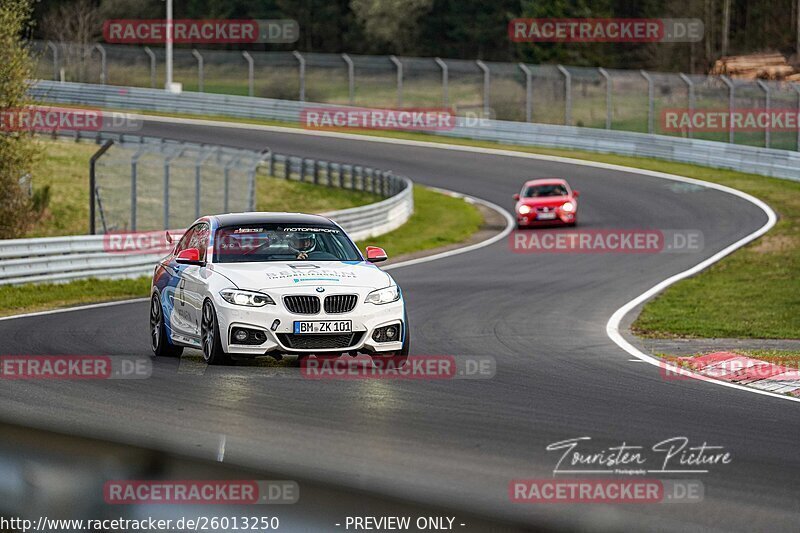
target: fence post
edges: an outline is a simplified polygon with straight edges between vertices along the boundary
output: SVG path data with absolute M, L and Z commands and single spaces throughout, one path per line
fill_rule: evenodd
M 151 88 L 156 88 L 156 57 L 153 51 L 147 46 L 145 46 L 144 49 L 145 52 L 148 56 L 150 60 L 150 70 L 151 84 Z
M 114 140 L 107 140 L 98 151 L 91 156 L 89 165 L 90 207 L 89 234 L 94 235 L 96 231 L 95 222 L 96 185 L 96 163 L 99 158 L 114 144 Z
M 138 160 L 144 152 L 146 146 L 142 145 L 131 158 L 131 173 L 130 224 L 131 231 L 135 231 L 137 226 L 137 209 L 138 187 Z
M 646 81 L 648 85 L 648 133 L 653 135 L 654 131 L 654 86 L 652 78 L 645 70 L 640 70 L 640 74 Z
M 530 69 L 525 64 L 520 62 L 518 65 L 525 75 L 526 79 L 526 99 L 525 110 L 526 122 L 531 122 L 533 109 L 532 102 L 532 73 Z
M 107 61 L 106 50 L 100 43 L 93 45 L 92 50 L 96 50 L 99 51 L 101 58 L 101 84 L 104 85 L 107 83 Z
M 613 88 L 612 84 L 612 80 L 610 76 L 607 71 L 603 68 L 599 66 L 598 71 L 603 77 L 605 81 L 606 95 L 606 110 L 605 129 L 610 130 L 612 122 L 612 92 Z
M 201 177 L 202 165 L 211 157 L 216 153 L 217 153 L 218 147 L 214 147 L 204 154 L 201 152 L 195 162 L 195 219 L 200 218 L 201 202 Z
M 238 162 L 239 158 L 239 154 L 231 155 L 231 159 L 225 164 L 224 169 L 224 184 L 223 205 L 223 209 L 225 213 L 229 213 L 229 199 L 230 171 Z
M 389 58 L 395 66 L 397 72 L 396 76 L 397 82 L 397 107 L 399 108 L 403 106 L 403 67 L 402 63 L 395 55 L 391 55 Z
M 251 55 L 250 55 L 246 50 L 242 52 L 243 57 L 247 60 L 248 64 L 248 95 L 253 98 L 254 94 L 254 61 Z
M 204 59 L 200 52 L 194 48 L 192 50 L 192 55 L 196 58 L 198 66 L 198 92 L 204 92 Z
M 771 94 L 769 86 L 761 80 L 756 80 L 756 82 L 759 86 L 764 92 L 765 96 L 765 108 L 768 117 L 770 115 L 771 101 Z M 765 138 L 765 148 L 770 148 L 771 134 L 768 120 L 764 130 Z
M 341 56 L 347 66 L 348 76 L 348 84 L 349 104 L 354 106 L 355 97 L 354 68 L 354 64 L 352 60 L 347 53 L 342 53 Z
M 490 69 L 484 62 L 480 60 L 476 60 L 476 64 L 483 72 L 483 106 L 484 118 L 489 118 L 490 108 L 489 104 L 490 102 L 490 85 L 491 81 L 490 74 Z
M 735 87 L 733 83 L 727 76 L 722 75 L 718 77 L 726 84 L 729 90 L 729 121 L 728 119 L 729 127 L 729 143 L 733 144 L 735 139 L 734 129 L 733 128 L 732 119 L 735 108 Z
M 571 85 L 571 75 L 566 68 L 561 65 L 556 65 L 559 72 L 561 72 L 564 77 L 565 85 L 565 125 L 571 125 L 572 121 L 572 108 Z
M 794 83 L 790 83 L 793 88 L 797 94 L 797 106 L 798 114 L 800 114 L 800 85 Z M 797 132 L 796 147 L 796 151 L 800 151 L 800 129 L 799 127 Z
M 679 73 L 679 75 L 683 81 L 687 84 L 688 98 L 688 104 L 690 115 L 694 115 L 693 114 L 695 107 L 695 94 L 694 83 L 688 76 L 683 73 Z M 691 128 L 687 131 L 687 135 L 690 139 L 693 135 L 693 132 Z
M 442 73 L 442 83 L 443 103 L 443 107 L 447 107 L 449 104 L 449 70 L 447 64 L 443 60 L 438 57 L 434 58 L 434 59 L 437 64 L 441 69 Z
M 58 47 L 51 41 L 47 41 L 47 47 L 52 51 L 53 57 L 53 69 L 54 67 L 53 76 L 53 80 L 58 82 L 59 76 L 59 60 Z
M 299 101 L 305 102 L 306 65 L 305 59 L 297 50 L 293 51 L 293 56 L 298 60 L 299 68 L 299 80 L 300 84 L 299 95 Z

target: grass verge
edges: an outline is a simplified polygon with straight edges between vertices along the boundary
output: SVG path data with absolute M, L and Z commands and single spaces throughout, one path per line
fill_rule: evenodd
M 552 155 L 614 164 L 681 175 L 729 186 L 756 196 L 770 205 L 781 216 L 778 224 L 765 236 L 694 277 L 678 282 L 647 304 L 631 329 L 639 335 L 651 337 L 732 337 L 755 338 L 800 338 L 800 252 L 800 183 L 744 173 L 652 159 L 594 153 L 585 151 L 531 147 L 444 137 L 422 133 L 346 130 L 350 133 L 470 146 L 505 149 L 528 153 Z M 296 124 L 215 116 L 199 117 L 195 115 L 159 113 L 140 111 L 147 114 L 224 120 L 231 122 L 301 128 Z

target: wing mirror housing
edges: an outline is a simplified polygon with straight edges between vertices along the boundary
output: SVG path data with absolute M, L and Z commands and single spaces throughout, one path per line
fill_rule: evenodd
M 518 193 L 513 195 L 513 199 L 516 201 L 519 201 L 520 199 L 520 193 L 519 195 Z
M 580 196 L 580 192 L 576 190 L 574 190 L 573 193 L 573 197 L 577 198 L 578 197 Z
M 179 252 L 176 257 L 176 262 L 180 264 L 195 265 L 200 266 L 204 266 L 205 262 L 200 259 L 200 253 L 199 249 L 195 248 L 188 248 Z
M 389 258 L 383 248 L 372 246 L 366 246 L 367 257 L 367 261 L 372 263 L 376 263 L 385 261 Z

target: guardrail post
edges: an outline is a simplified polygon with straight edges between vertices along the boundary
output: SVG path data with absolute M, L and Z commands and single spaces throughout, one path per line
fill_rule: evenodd
M 253 98 L 254 94 L 254 61 L 251 55 L 250 55 L 246 50 L 242 52 L 242 56 L 245 58 L 248 63 L 248 95 Z
M 95 218 L 96 188 L 96 162 L 115 142 L 110 139 L 104 143 L 100 149 L 91 156 L 89 164 L 89 183 L 90 193 L 89 234 L 93 236 L 96 232 Z
M 491 76 L 489 67 L 481 60 L 476 60 L 476 64 L 483 72 L 483 106 L 484 118 L 488 118 L 490 115 L 490 92 Z
M 98 43 L 93 46 L 90 51 L 96 50 L 99 51 L 101 58 L 101 85 L 105 85 L 107 82 L 107 60 L 106 51 L 104 47 Z
M 148 56 L 150 60 L 150 70 L 151 84 L 151 88 L 156 88 L 156 57 L 153 51 L 147 46 L 145 46 L 144 51 Z
M 532 73 L 530 69 L 523 63 L 518 63 L 519 68 L 522 70 L 525 75 L 526 81 L 526 97 L 525 110 L 526 122 L 531 122 L 532 118 L 533 107 L 532 100 Z
M 556 65 L 558 70 L 564 75 L 565 89 L 564 95 L 565 101 L 565 109 L 564 113 L 565 117 L 564 123 L 568 126 L 572 124 L 572 107 L 571 84 L 571 75 L 568 70 L 561 65 Z
M 204 92 L 204 59 L 200 52 L 194 48 L 192 50 L 192 55 L 196 58 L 198 67 L 198 92 Z
M 319 183 L 319 160 L 318 162 L 315 158 L 313 161 L 313 183 L 316 185 L 320 184 Z
M 267 148 L 261 152 L 261 156 L 257 159 L 249 170 L 248 177 L 248 208 L 250 212 L 255 211 L 256 207 L 256 191 L 255 178 L 258 167 L 268 156 L 271 161 L 272 157 L 272 152 Z
M 328 187 L 332 187 L 332 173 L 331 164 L 330 162 L 326 162 L 326 183 Z
M 729 90 L 729 121 L 728 119 L 729 127 L 729 143 L 733 144 L 735 140 L 735 135 L 732 121 L 733 115 L 735 108 L 735 86 L 731 80 L 726 76 L 723 75 L 718 78 L 725 83 Z
M 51 41 L 47 41 L 47 47 L 52 51 L 53 57 L 53 80 L 58 82 L 59 76 L 59 58 L 58 47 Z
M 341 56 L 347 66 L 348 76 L 348 84 L 349 104 L 354 106 L 355 98 L 355 91 L 354 68 L 354 64 L 352 60 L 347 53 L 343 53 Z
M 351 189 L 356 190 L 356 182 L 359 181 L 359 186 L 358 190 L 363 190 L 363 167 L 359 166 L 353 166 L 351 178 Z
M 290 156 L 285 156 L 284 161 L 284 179 L 286 180 L 290 180 L 291 166 L 291 161 Z
M 443 107 L 448 107 L 449 103 L 449 70 L 447 65 L 441 58 L 437 57 L 433 59 L 440 68 L 442 72 L 442 95 Z
M 396 67 L 397 100 L 397 107 L 399 108 L 403 106 L 403 67 L 402 63 L 395 55 L 391 55 L 389 58 Z
M 293 51 L 293 56 L 298 60 L 299 68 L 299 81 L 300 85 L 299 92 L 299 101 L 304 102 L 305 98 L 306 70 L 306 63 L 305 59 L 297 50 Z
M 653 135 L 654 131 L 654 84 L 651 76 L 644 70 L 640 70 L 640 74 L 646 81 L 648 85 L 648 133 Z
M 607 71 L 603 68 L 599 66 L 598 71 L 603 77 L 605 81 L 606 97 L 606 110 L 605 129 L 610 130 L 612 123 L 612 93 L 613 87 L 611 78 Z
M 688 96 L 688 106 L 691 117 L 694 112 L 696 103 L 694 83 L 688 76 L 683 73 L 679 73 L 680 78 L 685 82 L 687 86 Z M 687 136 L 691 139 L 693 135 L 693 132 L 691 128 L 687 132 Z
M 767 113 L 767 116 L 770 116 L 771 100 L 771 94 L 769 86 L 761 80 L 756 80 L 756 82 L 759 86 L 764 92 L 765 96 L 765 109 Z M 765 148 L 770 148 L 771 135 L 770 131 L 769 120 L 768 120 L 764 130 L 765 138 Z

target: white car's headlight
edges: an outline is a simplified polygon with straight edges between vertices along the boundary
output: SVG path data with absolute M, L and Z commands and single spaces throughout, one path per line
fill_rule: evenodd
M 366 300 L 367 303 L 379 304 L 385 304 L 397 301 L 400 297 L 400 293 L 399 289 L 396 285 L 373 291 L 367 295 Z
M 562 210 L 569 213 L 575 211 L 575 204 L 571 202 L 565 202 L 561 207 Z
M 530 206 L 526 205 L 522 205 L 518 208 L 518 212 L 521 214 L 527 214 L 531 212 L 532 210 L 532 208 Z
M 226 289 L 219 292 L 220 296 L 227 302 L 236 305 L 255 307 L 261 307 L 265 305 L 275 305 L 274 300 L 268 295 L 260 292 L 236 289 Z

